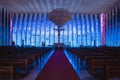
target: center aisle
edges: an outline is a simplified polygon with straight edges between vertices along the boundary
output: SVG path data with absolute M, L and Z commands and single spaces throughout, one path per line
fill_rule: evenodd
M 46 64 L 42 70 L 37 77 L 36 80 L 80 80 L 77 74 L 70 63 L 65 55 L 63 50 L 55 50 L 55 51 Z

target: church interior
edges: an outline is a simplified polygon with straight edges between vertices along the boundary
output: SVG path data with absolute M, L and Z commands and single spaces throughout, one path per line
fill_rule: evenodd
M 120 80 L 120 22 L 120 0 L 0 0 L 0 80 Z

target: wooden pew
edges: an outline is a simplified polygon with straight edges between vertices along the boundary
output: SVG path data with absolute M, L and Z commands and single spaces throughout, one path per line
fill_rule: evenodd
M 0 62 L 0 66 L 5 65 L 12 65 L 17 67 L 26 68 L 28 63 L 28 61 L 25 57 L 25 59 L 21 59 L 17 58 L 19 59 L 1 59 Z
M 85 60 L 87 64 L 87 65 L 92 64 L 92 59 L 117 59 L 115 60 L 120 59 L 120 57 L 107 56 L 100 56 L 92 55 L 88 55 L 90 56 L 85 56 Z
M 120 80 L 120 66 L 106 66 L 106 78 L 107 80 L 111 78 L 119 78 Z
M 106 72 L 104 71 L 106 71 L 105 68 L 106 64 L 111 64 L 115 62 L 117 63 L 118 62 L 119 64 L 120 60 L 112 59 L 108 59 L 104 58 L 106 59 L 92 59 L 92 65 L 90 73 L 94 76 L 98 76 L 98 74 L 101 78 L 104 77 L 104 76 Z
M 28 62 L 27 64 L 27 59 L 3 59 L 5 60 L 0 60 L 0 67 L 5 66 L 3 67 L 7 67 L 11 66 L 10 69 L 12 66 L 12 69 L 8 70 L 7 68 L 5 73 L 4 71 L 4 76 L 8 77 L 8 73 L 8 72 L 12 73 L 13 76 L 14 74 L 14 77 L 13 77 L 9 77 L 12 78 L 12 80 L 14 79 L 13 78 L 15 79 L 14 80 L 18 79 L 17 78 L 17 75 L 19 75 L 19 72 L 15 70 L 19 69 L 18 68 L 22 70 L 20 71 L 26 71 L 26 75 L 27 73 L 26 68 L 27 70 L 27 66 Z M 1 74 L 2 72 L 2 67 L 0 72 Z M 9 76 L 11 76 L 11 75 L 10 73 Z M 14 72 L 15 73 L 13 73 L 13 72 Z
M 14 67 L 12 66 L 2 66 L 4 65 L 0 66 L 0 80 L 6 78 L 10 78 L 12 80 L 16 80 L 15 75 Z
M 35 50 L 31 50 L 27 51 L 26 48 L 24 52 L 24 49 L 22 49 L 22 53 L 21 51 L 20 53 L 18 49 L 18 53 L 16 53 L 12 54 L 12 55 L 7 53 L 7 54 L 2 56 L 0 59 L 0 68 L 1 66 L 0 70 L 2 70 L 0 72 L 1 74 L 3 69 L 2 66 L 8 67 L 11 69 L 5 69 L 8 71 L 4 72 L 6 74 L 1 75 L 1 77 L 5 77 L 3 76 L 10 77 L 12 80 L 14 80 L 12 79 L 17 80 L 16 76 L 15 76 L 15 79 L 14 78 L 14 77 L 11 76 L 15 75 L 17 74 L 15 73 L 17 73 L 16 70 L 18 68 L 23 69 L 21 70 L 27 71 L 28 66 L 34 66 L 34 60 L 36 59 L 37 61 L 38 57 L 42 56 L 47 52 L 51 50 L 49 49 L 45 49 L 41 52 L 40 50 L 41 53 L 39 53 L 39 49 L 37 49 L 38 51 L 38 53 L 34 53 Z M 12 74 L 7 74 L 9 73 L 14 73 Z
M 105 76 L 106 80 L 110 79 L 111 78 L 119 78 L 120 80 L 120 61 L 115 61 L 117 62 L 114 62 L 110 64 L 106 64 L 105 69 Z
M 82 59 L 80 60 L 85 60 L 85 57 L 88 56 L 103 56 L 103 53 L 92 52 L 86 51 L 88 52 L 83 53 L 85 52 L 81 53 L 78 53 L 77 56 L 78 56 Z

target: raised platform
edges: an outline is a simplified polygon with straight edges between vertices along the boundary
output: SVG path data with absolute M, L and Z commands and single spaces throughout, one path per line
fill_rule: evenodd
M 64 48 L 64 43 L 54 43 L 55 50 L 63 50 Z

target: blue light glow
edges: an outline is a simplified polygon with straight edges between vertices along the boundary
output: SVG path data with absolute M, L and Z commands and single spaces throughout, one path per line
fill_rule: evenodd
M 57 29 L 57 26 L 48 19 L 48 14 L 36 14 L 30 15 L 32 14 L 24 15 L 18 14 L 20 15 L 15 14 L 13 21 L 13 41 L 15 41 L 16 45 L 22 46 L 21 45 L 21 41 L 24 40 L 24 45 L 27 45 L 40 47 L 43 41 L 44 43 L 45 41 L 46 46 L 53 45 L 53 44 L 58 42 L 58 32 L 55 30 L 53 29 Z M 97 16 L 96 18 L 94 15 L 84 15 L 76 14 L 72 17 L 74 18 L 71 20 L 62 27 L 65 30 L 61 31 L 60 42 L 66 44 L 64 45 L 68 45 L 72 47 L 79 47 L 80 45 L 85 46 L 95 46 L 93 45 L 100 46 L 101 44 L 100 35 L 101 31 L 99 31 L 100 27 L 99 19 L 101 19 Z

